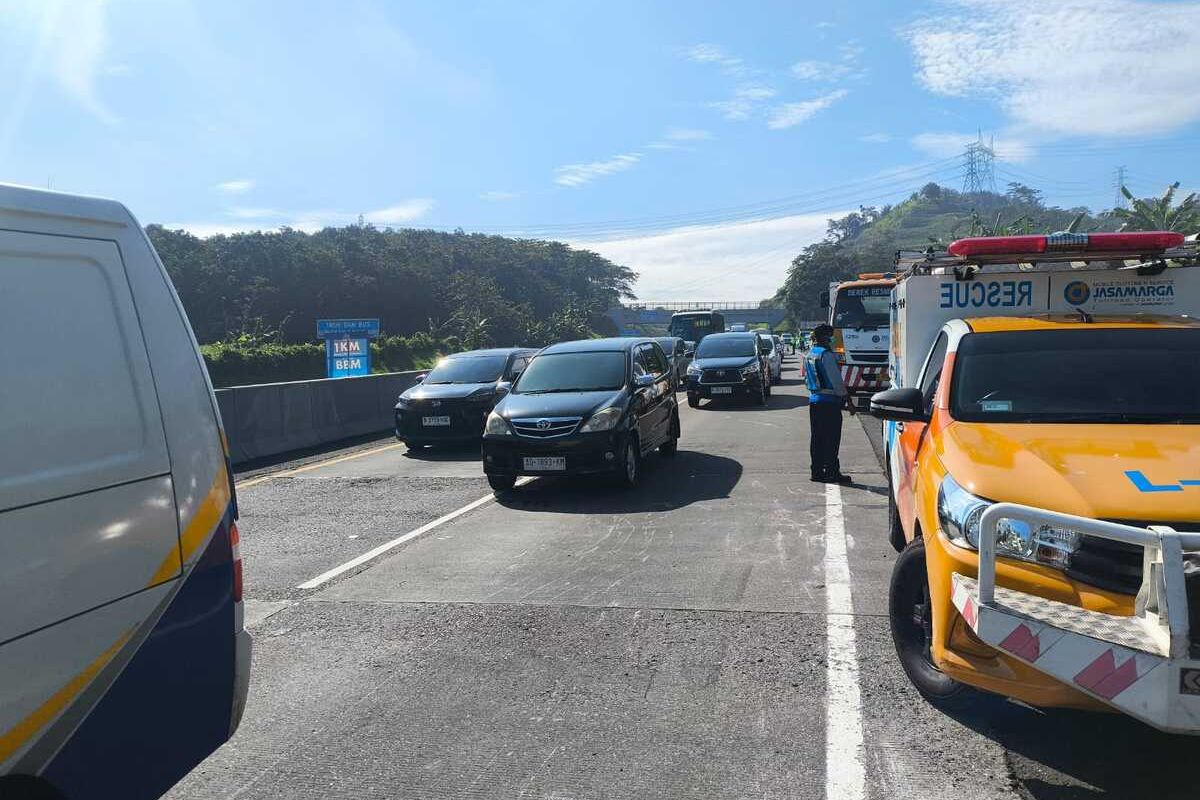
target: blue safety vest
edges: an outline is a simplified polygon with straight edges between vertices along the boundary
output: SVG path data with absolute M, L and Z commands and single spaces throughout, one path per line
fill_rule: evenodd
M 829 350 L 821 345 L 814 345 L 808 352 L 805 359 L 805 377 L 810 396 L 809 403 L 839 403 L 843 402 L 842 398 L 831 392 L 833 388 L 829 383 L 827 377 L 821 367 L 820 362 L 823 355 Z

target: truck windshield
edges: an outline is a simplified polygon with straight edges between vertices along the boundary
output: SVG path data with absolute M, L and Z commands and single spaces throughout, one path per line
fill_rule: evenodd
M 1121 329 L 1089 328 L 1082 325 L 1079 329 L 999 332 L 967 335 L 960 343 L 955 360 L 950 403 L 954 419 L 993 422 L 1200 423 L 1200 329 Z
M 891 286 L 871 286 L 869 287 L 852 287 L 839 290 L 836 295 L 832 324 L 836 327 L 849 328 L 869 328 L 890 326 L 890 304 Z

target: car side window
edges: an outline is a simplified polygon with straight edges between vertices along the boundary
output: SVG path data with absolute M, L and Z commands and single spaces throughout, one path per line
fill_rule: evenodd
M 931 413 L 933 400 L 938 388 L 948 345 L 948 336 L 943 332 L 939 334 L 930 352 L 920 386 L 925 406 L 926 413 Z
M 661 348 L 656 344 L 651 344 L 643 347 L 642 351 L 644 355 L 648 371 L 655 376 L 660 376 L 667 372 L 666 358 L 662 355 Z
M 633 358 L 633 373 L 635 377 L 648 374 L 650 370 L 649 369 L 644 356 L 645 351 L 645 347 L 639 347 L 634 351 Z
M 509 373 L 509 377 L 512 378 L 525 370 L 529 363 L 530 357 L 522 356 L 514 359 Z

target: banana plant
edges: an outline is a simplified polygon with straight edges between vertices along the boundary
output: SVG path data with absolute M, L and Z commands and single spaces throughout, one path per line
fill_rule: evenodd
M 1189 234 L 1200 231 L 1200 199 L 1195 192 L 1189 194 L 1176 205 L 1173 201 L 1180 184 L 1177 180 L 1169 186 L 1160 198 L 1135 198 L 1128 188 L 1121 186 L 1121 192 L 1130 203 L 1130 208 L 1118 208 L 1113 210 L 1113 216 L 1122 221 L 1120 231 L 1147 231 L 1154 230 L 1175 231 Z

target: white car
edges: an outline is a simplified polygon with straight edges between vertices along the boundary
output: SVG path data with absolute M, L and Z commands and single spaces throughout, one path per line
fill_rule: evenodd
M 761 348 L 768 362 L 770 370 L 770 377 L 772 385 L 780 383 L 782 374 L 782 348 L 776 346 L 775 338 L 771 334 L 759 331 L 758 336 Z

